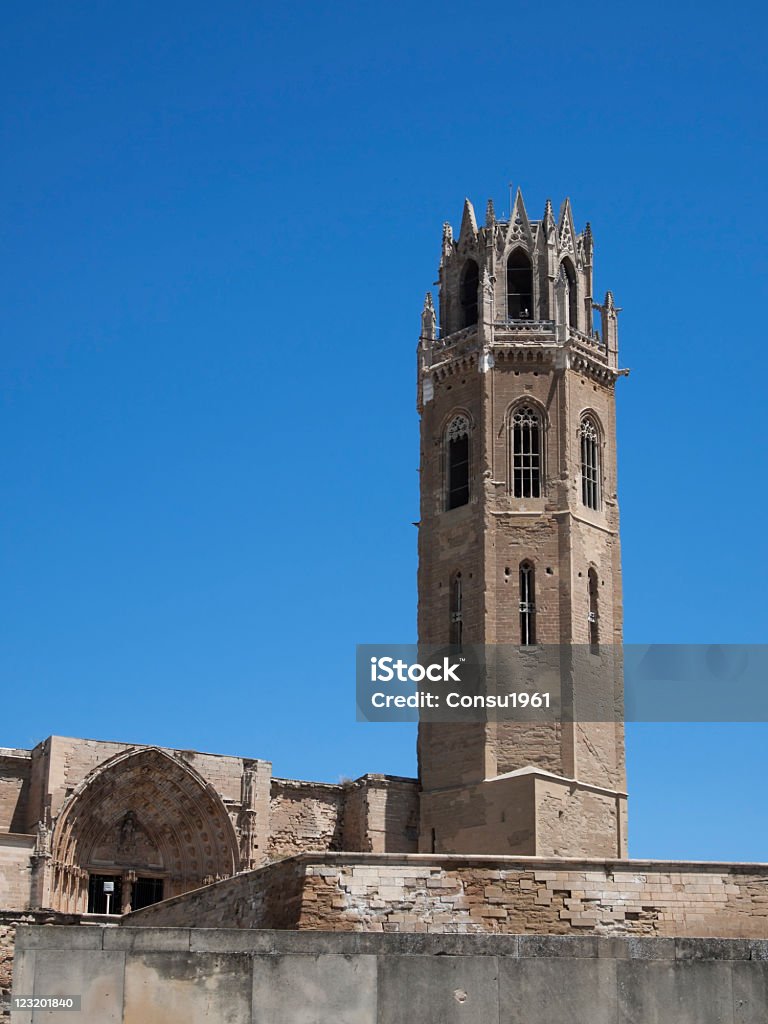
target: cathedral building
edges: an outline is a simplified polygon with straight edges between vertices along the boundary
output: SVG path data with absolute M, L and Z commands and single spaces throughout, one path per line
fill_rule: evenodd
M 424 644 L 609 645 L 621 643 L 621 579 L 616 475 L 615 386 L 618 376 L 616 308 L 610 291 L 601 306 L 593 302 L 593 239 L 589 225 L 577 234 L 568 200 L 556 220 L 549 202 L 540 220 L 530 220 L 519 191 L 508 221 L 497 221 L 490 202 L 482 228 L 467 200 L 458 237 L 444 227 L 439 282 L 439 328 L 431 293 L 425 301 L 418 352 L 418 406 L 421 423 L 421 506 L 419 556 L 419 640 Z M 293 854 L 317 850 L 626 856 L 626 800 L 622 725 L 573 723 L 422 723 L 418 740 L 419 780 L 367 775 L 351 784 L 329 785 L 274 779 L 268 761 L 51 736 L 32 750 L 0 750 L 0 907 L 9 910 L 44 909 L 76 914 L 125 913 Z M 599 310 L 602 331 L 594 330 L 594 310 Z
M 540 219 L 530 219 L 519 190 L 507 220 L 498 220 L 489 201 L 482 227 L 467 200 L 458 235 L 444 225 L 437 304 L 429 292 L 422 311 L 417 363 L 421 496 L 419 529 L 418 628 L 420 645 L 514 649 L 526 657 L 543 648 L 557 651 L 558 680 L 570 714 L 535 720 L 420 721 L 417 780 L 375 774 L 337 785 L 274 778 L 269 761 L 108 741 L 50 737 L 31 750 L 0 748 L 0 995 L 8 995 L 14 926 L 21 920 L 54 923 L 329 931 L 540 934 L 557 935 L 768 937 L 768 887 L 764 865 L 639 862 L 628 860 L 626 782 L 622 715 L 588 716 L 578 653 L 595 665 L 623 643 L 615 401 L 619 368 L 616 303 L 610 290 L 598 303 L 593 288 L 594 240 L 589 224 L 577 232 L 568 199 L 556 216 L 548 201 Z M 622 708 L 621 661 L 599 679 L 608 707 Z M 45 973 L 45 958 L 34 959 L 36 929 L 26 929 L 30 961 Z M 86 957 L 107 951 L 107 928 Z

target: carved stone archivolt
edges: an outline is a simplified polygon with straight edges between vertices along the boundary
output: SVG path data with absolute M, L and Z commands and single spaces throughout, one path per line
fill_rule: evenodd
M 235 831 L 221 799 L 209 784 L 187 763 L 156 747 L 120 753 L 91 772 L 68 798 L 54 826 L 51 847 L 53 874 L 51 899 L 54 909 L 84 910 L 88 873 L 146 873 L 164 876 L 171 883 L 166 890 L 166 897 L 200 886 L 207 877 L 229 877 L 240 867 Z

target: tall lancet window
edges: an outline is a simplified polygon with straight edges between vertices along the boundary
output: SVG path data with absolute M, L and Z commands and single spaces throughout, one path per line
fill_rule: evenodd
M 589 632 L 589 644 L 594 651 L 599 645 L 599 621 L 598 598 L 598 577 L 595 568 L 590 568 L 588 572 L 588 588 L 589 610 L 588 616 Z
M 513 496 L 520 498 L 539 498 L 541 494 L 542 463 L 541 450 L 542 438 L 541 419 L 535 408 L 529 405 L 524 405 L 517 408 L 512 415 L 512 446 Z
M 588 416 L 582 419 L 579 430 L 581 461 L 582 502 L 588 508 L 596 510 L 600 509 L 601 495 L 601 477 L 599 432 L 593 419 Z
M 466 505 L 469 501 L 470 423 L 465 415 L 457 415 L 450 423 L 446 432 L 446 506 L 448 510 Z
M 450 601 L 450 612 L 449 643 L 458 648 L 462 648 L 463 632 L 463 597 L 461 572 L 457 572 L 451 580 Z
M 478 323 L 478 305 L 479 271 L 478 264 L 470 258 L 465 264 L 462 271 L 460 287 L 461 327 L 467 327 Z
M 532 267 L 530 259 L 524 251 L 518 248 L 509 256 L 507 263 L 507 314 L 510 319 L 531 319 L 533 315 L 533 288 Z
M 573 329 L 578 329 L 578 290 L 576 274 L 570 259 L 566 258 L 562 261 L 562 266 L 568 282 L 568 323 Z
M 536 643 L 535 575 L 533 566 L 529 561 L 525 561 L 520 564 L 519 571 L 519 599 L 520 621 L 520 644 L 524 646 L 532 645 Z

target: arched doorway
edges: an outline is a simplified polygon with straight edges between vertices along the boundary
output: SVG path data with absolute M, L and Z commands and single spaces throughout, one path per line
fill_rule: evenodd
M 184 761 L 158 748 L 151 747 L 120 753 L 91 772 L 68 798 L 53 828 L 50 896 L 53 909 L 71 912 L 118 913 L 179 894 L 232 874 L 238 869 L 236 833 L 220 797 L 206 781 Z

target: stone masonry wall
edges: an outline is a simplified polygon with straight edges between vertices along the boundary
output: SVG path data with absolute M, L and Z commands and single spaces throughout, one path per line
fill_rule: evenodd
M 79 923 L 79 917 L 72 915 L 57 915 L 47 911 L 22 913 L 5 911 L 0 911 L 0 1021 L 10 1020 L 9 1007 L 11 991 L 16 931 L 19 925 L 41 924 L 54 922 L 69 925 Z
M 31 756 L 28 751 L 4 748 L 0 748 L 0 833 L 5 832 L 20 833 L 25 831 L 27 815 L 27 802 L 31 772 Z
M 127 926 L 273 927 L 333 931 L 387 932 L 589 934 L 753 938 L 768 938 L 768 865 L 752 864 L 738 865 L 673 862 L 408 855 L 328 854 L 293 858 L 131 914 L 123 920 Z
M 0 910 L 17 910 L 26 909 L 29 905 L 32 893 L 34 867 L 32 856 L 35 845 L 35 837 L 13 834 L 0 834 Z
M 271 790 L 270 815 L 270 829 L 268 855 L 270 859 L 289 856 L 306 851 L 322 849 L 340 849 L 343 825 L 344 789 L 341 785 L 301 782 L 273 778 Z

